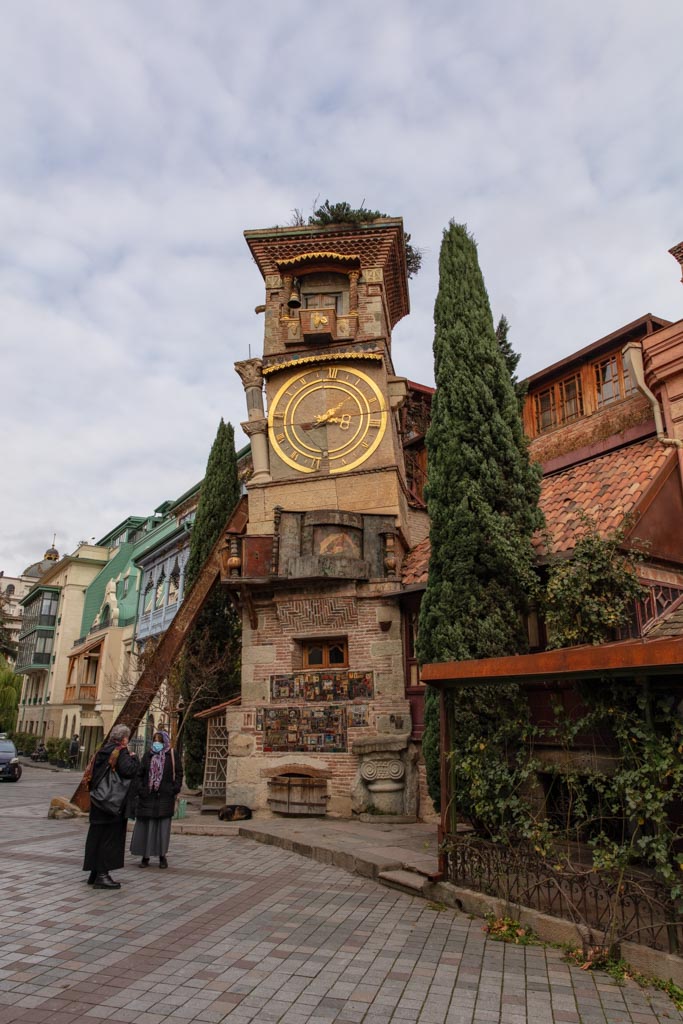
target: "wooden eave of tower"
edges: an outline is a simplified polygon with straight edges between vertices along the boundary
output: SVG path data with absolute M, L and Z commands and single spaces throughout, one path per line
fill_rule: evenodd
M 356 224 L 335 224 L 322 227 L 313 225 L 307 226 L 244 231 L 244 235 L 253 257 L 263 277 L 284 272 L 295 272 L 296 268 L 344 271 L 355 268 L 350 260 L 357 260 L 361 270 L 370 267 L 381 267 L 384 275 L 384 289 L 392 328 L 410 311 L 403 223 L 402 218 L 383 218 L 371 222 Z

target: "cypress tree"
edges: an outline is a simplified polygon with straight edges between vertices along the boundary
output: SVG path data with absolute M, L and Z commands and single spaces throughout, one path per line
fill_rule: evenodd
M 528 382 L 517 379 L 516 370 L 521 357 L 519 353 L 515 352 L 508 338 L 510 324 L 504 314 L 500 319 L 496 328 L 496 338 L 507 368 L 517 397 L 520 414 L 523 408 L 528 388 Z
M 180 686 L 186 709 L 182 733 L 183 750 L 187 782 L 192 788 L 202 785 L 206 744 L 206 722 L 194 718 L 195 714 L 234 696 L 239 692 L 240 670 L 241 630 L 239 618 L 224 588 L 217 582 L 210 593 L 186 642 L 180 671 L 181 681 Z M 195 582 L 239 498 L 240 491 L 232 425 L 221 420 L 208 460 L 193 529 L 185 579 L 187 589 Z
M 418 656 L 421 663 L 500 656 L 525 651 L 527 644 L 523 615 L 535 584 L 531 535 L 542 522 L 538 506 L 541 474 L 530 462 L 512 379 L 495 333 L 489 301 L 478 262 L 476 244 L 464 226 L 451 222 L 444 233 L 440 255 L 440 280 L 434 315 L 435 325 L 434 350 L 436 389 L 426 441 L 428 456 L 427 504 L 430 517 L 431 552 L 428 584 L 419 613 Z M 430 796 L 439 807 L 439 694 L 431 687 L 426 688 L 424 750 Z M 470 704 L 477 696 L 469 692 L 463 699 Z

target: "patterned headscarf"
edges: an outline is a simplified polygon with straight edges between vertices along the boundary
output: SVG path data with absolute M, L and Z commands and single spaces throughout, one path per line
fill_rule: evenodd
M 170 749 L 170 737 L 168 733 L 164 731 L 157 731 L 154 735 L 160 735 L 164 745 L 163 750 L 159 753 L 153 755 L 150 762 L 149 775 L 149 791 L 158 791 L 162 780 L 164 769 L 166 755 Z

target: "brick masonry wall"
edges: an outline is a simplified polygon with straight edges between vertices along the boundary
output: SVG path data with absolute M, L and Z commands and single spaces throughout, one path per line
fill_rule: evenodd
M 404 691 L 403 646 L 398 602 L 370 584 L 343 583 L 309 590 L 281 592 L 256 605 L 259 626 L 253 631 L 246 615 L 243 627 L 242 706 L 228 712 L 229 745 L 227 803 L 244 803 L 253 808 L 267 809 L 267 781 L 263 771 L 294 764 L 329 771 L 330 812 L 351 815 L 351 792 L 357 777 L 359 761 L 350 751 L 355 739 L 372 734 L 410 733 L 410 709 Z M 375 693 L 374 699 L 355 702 L 368 706 L 368 726 L 347 728 L 348 753 L 270 752 L 263 749 L 264 733 L 256 728 L 256 708 L 270 705 L 270 677 L 275 674 L 285 674 L 302 671 L 302 640 L 317 637 L 347 637 L 349 670 L 373 670 Z M 285 703 L 278 702 L 278 707 L 310 707 L 302 701 L 293 700 Z M 388 630 L 383 630 L 379 623 L 390 623 Z
M 533 439 L 530 446 L 531 455 L 534 460 L 544 462 L 580 448 L 619 434 L 628 428 L 647 421 L 652 415 L 649 403 L 641 394 L 607 407 L 567 425 L 545 433 Z

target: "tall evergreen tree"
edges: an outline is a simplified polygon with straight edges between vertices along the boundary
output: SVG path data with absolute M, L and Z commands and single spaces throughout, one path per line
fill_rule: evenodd
M 426 441 L 428 456 L 427 504 L 430 517 L 431 553 L 428 584 L 420 609 L 418 655 L 421 663 L 473 659 L 522 652 L 527 644 L 523 615 L 535 584 L 531 535 L 542 522 L 538 506 L 540 479 L 538 468 L 530 463 L 513 382 L 495 333 L 489 301 L 478 262 L 476 244 L 464 226 L 451 222 L 444 232 L 440 255 L 440 284 L 435 306 L 434 350 L 436 389 Z M 437 690 L 427 687 L 423 744 L 430 796 L 439 805 L 439 707 Z
M 241 637 L 240 620 L 224 588 L 217 583 L 210 593 L 186 642 L 180 672 L 180 686 L 185 705 L 182 740 L 187 782 L 192 787 L 202 785 L 206 743 L 206 723 L 195 719 L 194 714 L 234 696 L 239 692 Z M 232 425 L 221 420 L 209 457 L 192 532 L 190 551 L 185 576 L 186 591 L 195 582 L 239 498 L 240 491 Z
M 528 382 L 519 380 L 515 373 L 521 357 L 519 353 L 515 352 L 508 338 L 510 325 L 506 317 L 502 315 L 496 328 L 496 338 L 507 368 L 517 397 L 520 413 L 523 408 L 528 389 Z

